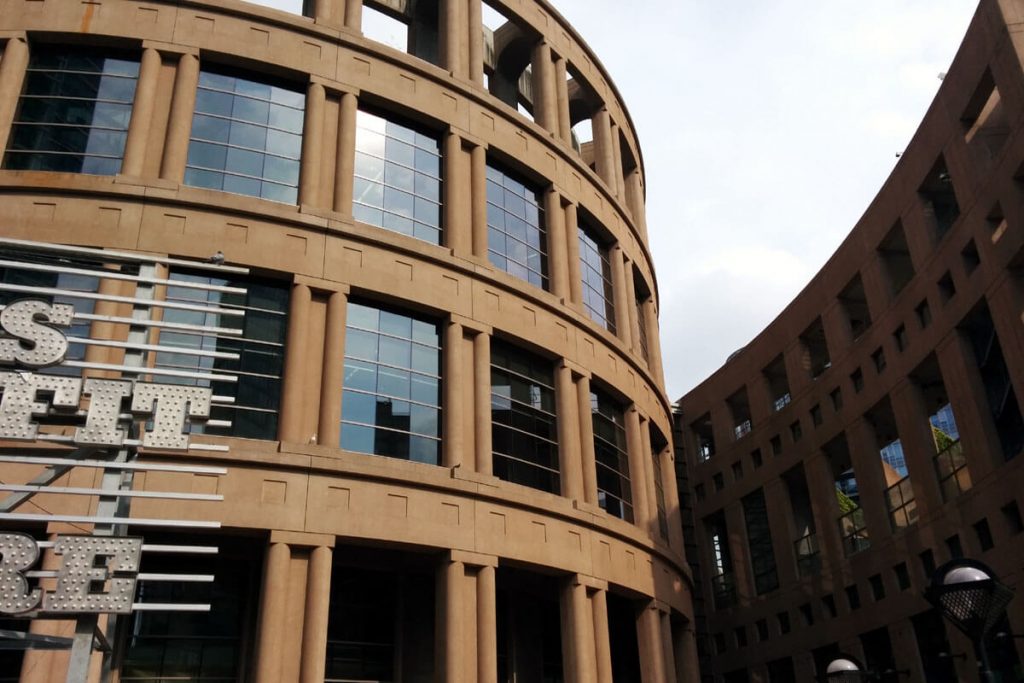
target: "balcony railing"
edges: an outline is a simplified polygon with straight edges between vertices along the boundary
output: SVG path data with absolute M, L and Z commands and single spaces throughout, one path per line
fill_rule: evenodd
M 752 425 L 749 419 L 742 422 L 734 427 L 734 435 L 736 440 L 740 439 L 752 431 Z
M 889 513 L 890 521 L 893 531 L 897 531 L 905 528 L 917 521 L 918 515 L 914 493 L 909 476 L 899 480 L 885 491 L 885 497 Z
M 723 609 L 733 606 L 736 602 L 736 591 L 734 575 L 730 571 L 711 576 L 712 587 L 715 609 Z
M 962 442 L 957 440 L 935 455 L 933 460 L 940 488 L 945 501 L 952 500 L 965 491 L 971 488 L 972 484 L 965 456 L 962 447 Z
M 813 531 L 794 541 L 794 548 L 797 561 L 798 572 L 801 577 L 814 575 L 819 572 L 821 565 L 820 552 L 816 535 Z
M 773 407 L 775 412 L 779 412 L 789 404 L 791 400 L 791 396 L 789 392 L 787 392 L 782 395 L 776 398 L 773 403 Z
M 852 555 L 870 547 L 870 542 L 862 508 L 858 507 L 842 515 L 838 519 L 839 527 L 843 542 L 845 554 Z

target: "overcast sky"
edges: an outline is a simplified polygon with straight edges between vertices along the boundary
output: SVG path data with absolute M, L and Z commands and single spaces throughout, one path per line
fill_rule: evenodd
M 974 0 L 551 0 L 597 54 L 621 92 L 636 125 L 646 167 L 648 225 L 661 297 L 662 344 L 668 394 L 673 400 L 698 384 L 765 327 L 817 272 L 860 217 L 889 174 L 940 85 L 938 74 L 947 70 L 977 5 Z M 260 4 L 288 7 L 293 0 L 260 0 Z

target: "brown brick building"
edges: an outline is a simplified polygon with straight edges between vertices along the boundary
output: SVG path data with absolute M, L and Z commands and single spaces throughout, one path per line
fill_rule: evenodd
M 854 229 L 821 271 L 769 326 L 677 404 L 678 445 L 685 454 L 684 486 L 692 492 L 688 555 L 699 565 L 697 607 L 704 681 L 814 681 L 837 651 L 852 653 L 890 681 L 974 681 L 977 677 L 972 643 L 943 620 L 921 596 L 936 566 L 958 556 L 981 559 L 1018 593 L 988 647 L 1005 680 L 1022 680 L 1018 642 L 1006 635 L 1024 633 L 1024 526 L 1020 509 L 1024 487 L 1024 429 L 1020 400 L 1024 393 L 1024 183 L 1024 76 L 1022 72 L 1024 4 L 1017 0 L 983 0 L 933 104 L 898 165 Z
M 140 580 L 144 599 L 212 603 L 211 615 L 135 613 L 111 633 L 114 657 L 94 656 L 94 680 L 107 665 L 114 680 L 277 681 L 697 681 L 691 590 L 676 491 L 670 404 L 663 387 L 657 320 L 657 292 L 646 235 L 642 155 L 626 108 L 596 56 L 546 0 L 315 0 L 301 16 L 231 0 L 0 0 L 0 304 L 30 296 L 75 306 L 68 367 L 83 376 L 213 385 L 214 412 L 185 453 L 147 449 L 150 463 L 227 466 L 220 480 L 169 472 L 135 477 L 136 491 L 185 490 L 224 498 L 200 503 L 134 499 L 135 518 L 216 519 L 221 530 L 187 534 L 220 550 L 184 567 L 216 578 L 210 585 Z M 64 680 L 64 652 L 0 650 L 0 680 L 35 683 Z M 89 515 L 95 499 L 47 494 L 13 511 Z M 90 527 L 5 520 L 1 530 L 27 532 L 39 539 Z M 369 16 L 398 28 L 404 49 L 386 46 L 363 34 Z M 39 467 L 4 461 L 0 479 L 19 485 L 38 475 Z M 141 570 L 155 576 L 181 568 L 173 556 L 143 555 Z M 80 488 L 97 485 L 96 471 L 77 466 L 56 483 Z M 153 544 L 182 543 L 182 534 L 132 528 Z M 33 634 L 67 635 L 66 622 L 35 620 Z M 46 426 L 35 453 L 55 450 L 63 433 Z M 153 314 L 142 342 L 131 337 L 140 307 Z M 203 373 L 232 373 L 239 381 L 197 379 Z M 25 631 L 26 620 L 2 619 L 3 629 Z M 241 329 L 227 324 L 244 311 Z

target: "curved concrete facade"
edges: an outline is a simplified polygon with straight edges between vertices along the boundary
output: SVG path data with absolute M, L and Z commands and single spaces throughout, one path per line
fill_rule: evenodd
M 812 681 L 837 650 L 852 653 L 877 671 L 898 670 L 883 680 L 978 680 L 971 642 L 933 612 L 922 596 L 936 566 L 958 555 L 984 560 L 1018 595 L 1008 609 L 1004 632 L 1024 631 L 1020 509 L 1024 479 L 1020 401 L 1024 387 L 1024 302 L 1021 163 L 1024 158 L 1024 81 L 1020 35 L 1024 4 L 1016 0 L 983 0 L 935 100 L 897 166 L 844 243 L 806 287 L 768 327 L 677 404 L 678 445 L 685 450 L 701 585 L 697 614 L 707 616 L 703 672 L 707 680 Z M 1004 672 L 1021 671 L 1012 639 L 992 643 Z
M 218 490 L 225 498 L 200 513 L 224 524 L 216 539 L 244 539 L 243 561 L 257 568 L 232 680 L 322 682 L 331 620 L 337 567 L 379 555 L 392 572 L 408 561 L 433 578 L 432 652 L 414 673 L 398 662 L 394 680 L 496 681 L 523 666 L 508 650 L 518 586 L 543 581 L 541 605 L 553 607 L 561 645 L 551 665 L 565 681 L 611 681 L 612 671 L 636 671 L 645 682 L 697 681 L 689 568 L 685 564 L 671 440 L 672 425 L 658 348 L 657 293 L 646 234 L 642 157 L 626 108 L 599 61 L 554 8 L 542 1 L 494 3 L 510 22 L 491 33 L 482 29 L 480 0 L 444 0 L 431 20 L 418 19 L 412 3 L 317 0 L 302 17 L 241 2 L 0 0 L 0 143 L 10 150 L 33 53 L 70 46 L 130 55 L 140 66 L 120 172 L 111 175 L 0 169 L 0 236 L 205 261 L 214 252 L 289 291 L 276 440 L 201 436 L 196 441 L 231 445 L 229 457 L 193 452 L 167 460 L 226 464 Z M 349 300 L 437 322 L 441 343 L 441 433 L 437 466 L 339 449 Z M 305 97 L 296 202 L 277 202 L 192 186 L 187 181 L 197 85 L 208 66 L 288 85 Z M 440 244 L 433 244 L 352 218 L 358 112 L 366 110 L 434 137 L 441 148 Z M 550 365 L 556 406 L 559 490 L 549 493 L 501 479 L 493 473 L 491 350 L 496 343 L 520 349 Z M 500 270 L 488 256 L 488 173 L 495 165 L 538 193 L 546 234 L 545 288 Z M 631 522 L 609 514 L 596 474 L 591 389 L 598 389 L 621 410 Z M 577 225 L 585 225 L 606 259 L 610 321 L 596 323 L 586 306 Z M 405 54 L 362 36 L 362 15 L 372 9 L 407 24 L 411 47 Z M 29 653 L 21 682 L 62 679 L 62 654 Z M 199 514 L 191 503 L 138 501 L 132 514 L 190 519 Z M 578 141 L 572 127 L 589 118 L 594 140 Z M 170 477 L 145 479 L 142 487 L 167 485 Z M 104 358 L 117 363 L 120 351 L 107 349 Z M 521 109 L 509 106 L 508 86 Z

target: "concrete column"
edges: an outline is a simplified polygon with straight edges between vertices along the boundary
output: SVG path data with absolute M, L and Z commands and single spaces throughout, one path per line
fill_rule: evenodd
M 611 121 L 608 110 L 603 107 L 595 113 L 592 121 L 595 165 L 598 176 L 603 180 L 613 194 L 616 188 L 615 181 L 614 147 L 612 138 Z
M 794 585 L 798 579 L 798 575 L 793 548 L 794 540 L 792 531 L 793 525 L 791 519 L 792 507 L 789 501 L 789 495 L 784 482 L 777 477 L 767 481 L 763 489 L 766 506 L 766 513 L 771 531 L 774 556 L 780 585 Z
M 444 391 L 442 457 L 443 466 L 450 468 L 462 465 L 464 444 L 462 426 L 465 420 L 462 392 L 464 387 L 462 350 L 464 343 L 463 326 L 457 322 L 448 321 L 445 328 L 443 353 Z
M 664 656 L 664 649 L 661 644 L 661 635 L 660 612 L 655 604 L 650 604 L 639 613 L 637 620 L 637 633 L 641 664 L 641 683 L 662 683 L 667 680 Z
M 629 407 L 624 412 L 628 452 L 628 460 L 630 471 L 632 501 L 634 514 L 634 522 L 636 526 L 649 532 L 650 528 L 650 505 L 648 493 L 647 469 L 643 452 L 640 418 L 638 410 L 634 407 Z
M 312 549 L 307 568 L 306 594 L 301 657 L 300 683 L 322 683 L 325 676 L 328 620 L 329 614 L 331 577 L 333 550 L 327 546 L 319 546 Z
M 661 641 L 664 655 L 665 681 L 676 680 L 676 668 L 674 644 L 672 633 L 670 613 L 660 613 Z
M 554 68 L 550 45 L 542 38 L 534 47 L 532 59 L 533 93 L 533 112 L 535 122 L 551 133 L 558 135 L 558 117 L 556 105 Z
M 356 119 L 358 103 L 356 95 L 349 93 L 342 93 L 340 101 L 337 140 L 335 182 L 333 204 L 334 211 L 347 216 L 352 216 L 356 126 Z M 361 0 L 350 0 L 346 8 L 346 18 L 349 5 L 356 4 L 361 8 Z
M 728 535 L 728 543 L 732 560 L 732 569 L 736 585 L 737 597 L 741 600 L 745 597 L 751 597 L 756 595 L 751 569 L 751 563 L 745 516 L 740 501 L 736 500 L 727 504 L 724 509 L 724 513 Z
M 884 495 L 887 485 L 882 468 L 877 437 L 873 426 L 862 416 L 848 426 L 846 433 L 847 441 L 858 485 L 860 500 L 860 506 L 864 511 L 864 518 L 868 529 L 871 545 L 879 545 L 891 536 L 892 531 Z
M 577 310 L 582 310 L 582 276 L 580 260 L 578 211 L 575 203 L 568 203 L 564 209 L 565 232 L 567 251 L 566 256 L 568 267 L 569 292 L 570 302 Z
M 695 632 L 691 623 L 687 623 L 683 628 L 680 638 L 679 656 L 676 662 L 676 683 L 689 683 L 700 680 L 699 659 Z
M 660 332 L 657 312 L 652 295 L 641 304 L 642 311 L 640 324 L 645 325 L 647 330 L 648 352 L 648 365 L 651 372 L 657 382 L 662 382 L 664 377 L 660 339 Z
M 340 434 L 342 407 L 342 391 L 344 367 L 344 354 L 348 297 L 346 292 L 339 291 L 331 293 L 328 303 L 326 315 L 324 348 L 318 433 L 318 444 L 335 447 L 340 443 Z
M 640 330 L 639 309 L 636 294 L 632 263 L 627 258 L 624 263 L 624 271 L 623 282 L 626 291 L 624 295 L 626 310 L 628 317 L 631 343 L 630 346 L 634 354 L 642 357 L 642 350 L 640 346 Z
M 908 470 L 919 514 L 923 517 L 927 517 L 929 513 L 938 511 L 943 503 L 934 465 L 934 458 L 936 450 L 929 417 L 931 411 L 925 404 L 924 397 L 919 387 L 911 380 L 901 381 L 890 393 L 890 399 Z
M 195 54 L 182 54 L 179 58 L 175 79 L 168 122 L 166 139 L 160 174 L 161 179 L 179 183 L 183 181 L 189 146 L 191 128 L 199 79 L 199 60 Z
M 829 460 L 823 452 L 819 451 L 805 460 L 805 470 L 812 512 L 815 522 L 816 534 L 823 565 L 837 563 L 845 556 L 837 521 L 840 514 L 834 478 Z
M 285 616 L 287 604 L 287 592 L 284 588 L 288 582 L 291 554 L 289 546 L 284 543 L 271 543 L 265 557 L 258 630 L 258 645 L 255 678 L 256 683 L 278 683 L 281 679 L 281 673 L 283 649 L 280 628 Z
M 121 170 L 122 174 L 128 176 L 138 176 L 142 175 L 153 115 L 160 71 L 162 63 L 159 52 L 153 48 L 145 48 L 142 54 L 139 74 L 125 146 Z
M 645 214 L 645 202 L 641 176 L 639 168 L 634 168 L 627 175 L 624 181 L 625 183 L 627 204 L 637 225 L 641 229 L 641 234 L 646 235 Z
M 613 160 L 614 192 L 621 202 L 625 197 L 624 178 L 621 149 L 621 138 L 619 126 L 613 122 L 611 128 L 613 155 Z
M 1024 397 L 1024 331 L 1022 323 L 1024 319 L 1024 295 L 1019 274 L 1006 274 L 1002 280 L 989 294 L 987 298 L 990 312 L 1010 378 L 1019 406 Z
M 318 22 L 322 22 L 329 21 L 334 18 L 334 10 L 335 4 L 339 2 L 343 4 L 345 0 L 315 0 L 313 6 L 313 19 Z
M 628 308 L 626 277 L 627 267 L 624 252 L 619 244 L 615 244 L 609 250 L 609 257 L 612 274 L 612 282 L 615 310 L 615 323 L 617 335 L 627 347 L 633 345 Z
M 462 662 L 465 651 L 464 644 L 465 630 L 463 620 L 463 589 L 466 577 L 464 563 L 450 558 L 445 558 L 438 569 L 436 586 L 437 622 L 435 638 L 437 675 L 435 680 L 445 683 L 459 683 L 464 680 Z
M 0 150 L 5 150 L 8 145 L 10 132 L 22 89 L 29 60 L 29 50 L 25 38 L 10 38 L 5 45 L 0 63 Z
M 322 162 L 322 151 L 324 143 L 324 126 L 326 102 L 326 93 L 323 85 L 318 83 L 310 83 L 307 88 L 303 134 L 299 189 L 299 205 L 320 206 L 319 193 Z
M 581 376 L 576 380 L 579 432 L 579 438 L 581 469 L 583 478 L 584 498 L 585 502 L 594 505 L 598 505 L 598 499 L 596 469 L 596 456 L 595 452 L 590 382 L 589 377 Z
M 482 8 L 482 0 L 467 0 L 468 56 L 468 72 L 469 80 L 479 87 L 483 87 L 484 63 L 484 50 Z
M 972 482 L 980 481 L 994 470 L 1004 464 L 1001 445 L 988 402 L 985 398 L 986 394 L 971 343 L 959 331 L 947 337 L 935 350 L 946 390 L 950 399 Z
M 588 599 L 586 586 L 579 581 L 579 577 L 573 576 L 566 579 L 561 592 L 561 622 L 563 665 L 564 680 L 568 683 L 589 683 L 597 679 L 593 610 Z
M 555 296 L 564 300 L 570 297 L 567 248 L 566 239 L 568 230 L 564 222 L 564 214 L 559 193 L 551 186 L 545 194 L 544 200 L 548 237 L 548 268 L 550 276 L 550 291 Z
M 669 531 L 669 546 L 682 557 L 685 553 L 685 543 L 683 535 L 680 503 L 675 470 L 674 456 L 671 446 L 667 446 L 662 452 L 659 458 L 663 473 L 662 478 L 664 485 Z
M 554 65 L 555 69 L 556 105 L 558 120 L 558 135 L 566 145 L 571 145 L 571 124 L 569 103 L 568 86 L 567 60 L 563 57 L 556 57 Z
M 597 683 L 613 683 L 613 677 L 608 617 L 607 594 L 606 589 L 596 589 L 591 596 L 591 601 L 594 635 Z
M 491 413 L 491 382 L 490 335 L 485 332 L 478 332 L 473 339 L 474 367 L 474 440 L 476 449 L 475 458 L 478 473 L 488 475 L 493 474 L 493 457 Z
M 280 423 L 278 438 L 282 441 L 297 443 L 305 443 L 307 439 L 302 430 L 305 408 L 304 404 L 305 391 L 302 368 L 305 364 L 304 352 L 305 348 L 304 339 L 308 325 L 311 305 L 311 290 L 306 284 L 293 284 L 289 303 L 288 326 L 285 351 Z
M 480 567 L 477 577 L 477 683 L 497 683 L 497 653 L 495 567 L 486 565 Z
M 361 32 L 362 18 L 362 0 L 345 0 L 344 21 L 345 27 L 356 32 Z
M 473 255 L 486 261 L 488 257 L 488 239 L 486 185 L 486 149 L 479 145 L 473 147 L 471 151 L 471 172 L 470 185 L 472 201 L 472 213 L 471 217 L 472 235 L 472 247 Z
M 639 459 L 643 461 L 646 471 L 645 481 L 647 492 L 648 507 L 647 512 L 649 523 L 648 531 L 652 538 L 660 538 L 660 530 L 658 516 L 657 494 L 655 480 L 654 468 L 656 464 L 656 456 L 651 445 L 649 422 L 646 418 L 640 418 L 640 427 L 641 450 Z
M 466 78 L 463 54 L 463 48 L 466 43 L 464 31 L 468 26 L 465 16 L 463 0 L 442 0 L 439 13 L 441 23 L 440 30 L 441 36 L 442 66 L 450 72 L 456 78 Z
M 459 135 L 450 132 L 444 136 L 443 187 L 443 228 L 445 244 L 454 254 L 465 257 L 471 251 L 471 223 L 464 210 L 467 205 L 465 201 L 466 187 L 470 180 L 466 166 L 462 146 L 462 140 Z
M 561 480 L 561 495 L 569 499 L 582 500 L 584 495 L 583 472 L 579 449 L 579 421 L 575 419 L 576 405 L 578 398 L 572 378 L 572 370 L 563 363 L 556 368 L 555 386 L 558 415 L 557 423 Z

